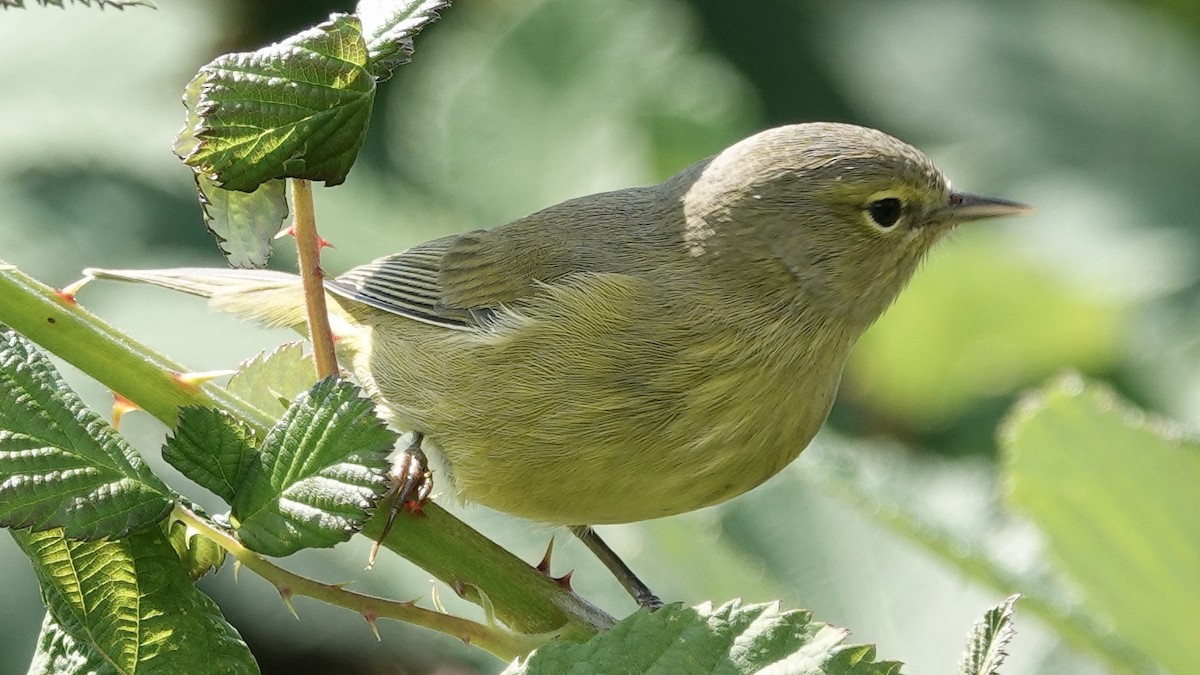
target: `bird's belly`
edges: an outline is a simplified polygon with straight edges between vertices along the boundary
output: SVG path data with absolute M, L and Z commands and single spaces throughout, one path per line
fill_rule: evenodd
M 825 419 L 839 380 L 842 358 L 809 359 L 804 353 L 786 362 L 753 338 L 720 334 L 704 340 L 660 340 L 661 332 L 612 330 L 586 345 L 579 345 L 578 334 L 596 335 L 596 325 L 585 330 L 548 323 L 544 333 L 532 328 L 499 339 L 409 325 L 386 350 L 377 349 L 390 336 L 376 330 L 374 347 L 356 356 L 355 369 L 398 426 L 422 432 L 437 447 L 451 476 L 434 474 L 435 485 L 450 482 L 461 499 L 542 522 L 574 525 L 630 522 L 681 513 L 724 501 L 757 486 L 788 464 L 804 449 Z

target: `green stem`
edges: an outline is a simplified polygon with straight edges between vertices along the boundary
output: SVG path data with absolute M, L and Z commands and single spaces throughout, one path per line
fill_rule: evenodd
M 214 542 L 228 552 L 240 564 L 274 585 L 290 607 L 292 596 L 305 596 L 359 613 L 373 626 L 377 618 L 387 618 L 423 627 L 460 638 L 465 642 L 485 649 L 506 662 L 525 654 L 545 642 L 545 636 L 534 636 L 517 634 L 498 626 L 489 626 L 441 612 L 416 607 L 413 602 L 401 602 L 350 591 L 339 585 L 322 583 L 296 574 L 279 567 L 260 555 L 246 548 L 229 533 L 181 505 L 176 505 L 173 516 Z
M 265 414 L 215 384 L 189 384 L 177 376 L 187 370 L 113 328 L 94 315 L 11 266 L 0 263 L 0 323 L 6 324 L 173 427 L 181 406 L 200 405 L 220 408 L 250 423 L 262 434 L 273 422 Z M 584 640 L 616 623 L 613 618 L 520 560 L 431 502 L 420 514 L 401 514 L 383 545 L 423 568 L 469 599 L 494 609 L 497 618 L 515 631 L 529 635 L 557 635 L 566 640 Z M 382 507 L 364 528 L 367 536 L 379 536 L 386 513 Z

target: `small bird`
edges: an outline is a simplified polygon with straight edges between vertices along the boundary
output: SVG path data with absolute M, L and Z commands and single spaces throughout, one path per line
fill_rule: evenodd
M 789 464 L 806 447 L 830 412 L 845 361 L 856 340 L 891 304 L 932 246 L 960 222 L 1031 212 L 1027 205 L 956 191 L 939 169 L 922 152 L 880 131 L 846 124 L 807 123 L 764 130 L 654 186 L 637 187 L 572 199 L 499 227 L 440 238 L 361 266 L 326 282 L 340 358 L 397 428 L 416 432 L 459 498 L 539 522 L 571 526 L 643 605 L 659 602 L 587 526 L 661 518 L 723 502 L 757 486 Z M 305 327 L 304 301 L 299 276 L 271 271 L 184 268 L 152 271 L 88 269 L 86 275 L 147 282 L 211 298 L 210 306 L 275 326 Z

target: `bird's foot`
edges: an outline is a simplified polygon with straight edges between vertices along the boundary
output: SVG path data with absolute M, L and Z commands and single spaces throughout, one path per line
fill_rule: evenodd
M 382 542 L 386 539 L 400 511 L 407 510 L 412 513 L 420 513 L 424 505 L 429 499 L 433 486 L 432 473 L 429 469 L 427 459 L 421 447 L 423 436 L 417 433 L 412 442 L 406 449 L 398 453 L 389 472 L 390 487 L 381 500 L 381 503 L 390 501 L 388 517 L 384 527 L 377 541 L 373 544 L 368 561 L 368 570 L 373 566 Z

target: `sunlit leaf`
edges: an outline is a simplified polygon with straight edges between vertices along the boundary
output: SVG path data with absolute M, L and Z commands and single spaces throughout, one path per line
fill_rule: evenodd
M 539 648 L 525 660 L 511 665 L 505 675 L 531 675 L 576 672 L 580 664 L 587 664 L 589 672 L 638 673 L 667 675 L 677 673 L 787 673 L 791 675 L 891 675 L 900 673 L 900 663 L 876 661 L 874 647 L 842 645 L 849 631 L 813 621 L 810 612 L 780 610 L 777 604 L 744 605 L 737 600 L 713 609 L 710 603 L 693 608 L 670 606 L 652 613 L 641 610 L 585 644 L 558 642 Z
M 172 505 L 171 491 L 150 470 L 136 452 L 117 433 L 70 390 L 46 357 L 16 332 L 0 332 L 0 526 L 41 529 L 63 527 L 71 537 L 90 538 L 120 535 L 165 517 Z
M 375 403 L 360 396 L 359 388 L 338 378 L 327 378 L 299 396 L 263 441 L 258 454 L 236 494 L 231 518 L 243 543 L 255 551 L 279 557 L 308 547 L 328 547 L 348 539 L 366 519 L 368 510 L 386 489 L 386 458 L 398 437 L 374 414 Z
M 366 69 L 367 49 L 357 17 L 335 14 L 328 22 L 256 51 L 222 55 L 201 69 L 188 88 L 184 103 L 190 104 L 186 125 L 177 138 L 176 148 L 186 162 L 224 189 L 248 192 L 273 179 L 287 177 L 326 181 L 327 186 L 342 183 L 357 155 L 365 135 L 375 91 L 375 82 Z
M 1173 672 L 1189 672 L 1200 660 L 1200 561 L 1200 520 L 1192 516 L 1200 512 L 1200 444 L 1165 422 L 1151 418 L 1116 398 L 1107 388 L 1087 384 L 1077 376 L 1065 376 L 1025 400 L 1007 422 L 1002 439 L 1013 504 L 1029 516 L 1047 536 L 1050 551 L 1088 604 L 1107 617 L 1123 637 Z
M 85 542 L 66 539 L 57 529 L 38 533 L 13 532 L 13 536 L 34 565 L 44 598 L 60 634 L 43 635 L 47 662 L 93 663 L 97 654 L 117 673 L 154 672 L 259 672 L 241 636 L 224 619 L 215 604 L 195 587 L 160 530 L 153 529 L 116 540 Z

